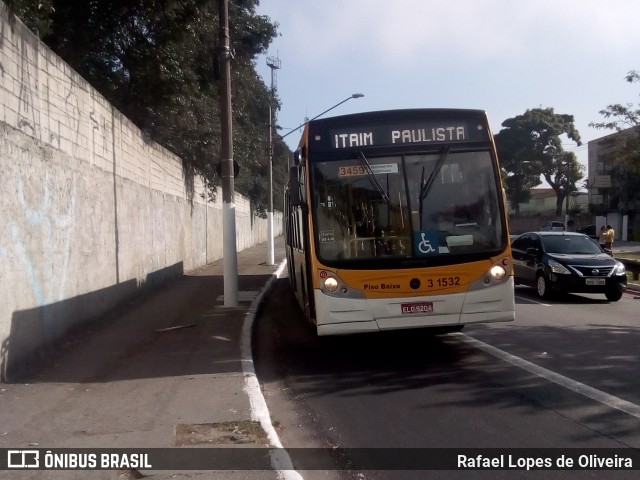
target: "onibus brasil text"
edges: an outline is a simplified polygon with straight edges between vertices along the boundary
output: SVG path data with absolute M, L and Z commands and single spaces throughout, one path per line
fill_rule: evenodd
M 152 468 L 147 454 L 137 453 L 60 453 L 47 451 L 43 458 L 43 465 L 45 469 L 109 469 Z

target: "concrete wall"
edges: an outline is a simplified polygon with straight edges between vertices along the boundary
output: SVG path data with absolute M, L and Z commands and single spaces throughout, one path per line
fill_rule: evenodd
M 181 160 L 151 141 L 23 26 L 19 21 L 10 21 L 4 4 L 0 3 L 0 196 L 0 335 L 3 375 L 17 371 L 46 355 L 47 347 L 71 327 L 106 312 L 143 288 L 213 261 L 222 257 L 222 213 L 221 194 L 215 202 L 207 202 L 202 178 L 185 178 Z M 254 217 L 249 200 L 235 194 L 238 251 L 267 240 L 267 220 Z M 281 235 L 282 216 L 276 213 L 274 221 L 275 235 Z

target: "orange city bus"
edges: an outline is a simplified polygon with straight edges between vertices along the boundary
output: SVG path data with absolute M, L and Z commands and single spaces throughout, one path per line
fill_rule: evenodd
M 354 114 L 310 121 L 306 125 L 291 168 L 285 201 L 286 249 L 290 283 L 307 319 L 316 325 L 318 336 L 424 327 L 442 327 L 456 331 L 468 323 L 513 321 L 515 317 L 513 273 L 504 198 L 495 146 L 485 112 L 478 110 L 450 109 L 408 109 Z

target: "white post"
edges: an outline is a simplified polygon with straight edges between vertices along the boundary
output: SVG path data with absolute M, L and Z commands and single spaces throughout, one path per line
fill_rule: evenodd
M 223 197 L 223 220 L 224 306 L 229 307 L 238 307 L 238 278 L 234 192 L 233 136 L 232 131 L 231 84 L 231 71 L 230 64 L 231 54 L 228 21 L 228 0 L 219 1 L 220 37 L 222 48 L 220 54 L 221 70 L 220 93 L 221 115 L 221 173 Z
M 273 146 L 273 138 L 272 134 L 273 130 L 273 117 L 272 108 L 270 105 L 269 110 L 269 130 L 268 139 L 269 143 L 268 148 L 268 186 L 269 192 L 267 218 L 267 233 L 268 237 L 267 252 L 267 265 L 271 266 L 275 264 L 273 225 Z
M 238 277 L 236 236 L 235 207 L 235 203 L 223 203 L 223 254 L 224 294 L 224 307 L 237 307 L 239 302 L 238 293 Z
M 275 264 L 274 243 L 274 235 L 273 222 L 274 214 L 272 210 L 267 213 L 267 219 L 268 241 L 268 253 L 267 264 L 271 266 Z

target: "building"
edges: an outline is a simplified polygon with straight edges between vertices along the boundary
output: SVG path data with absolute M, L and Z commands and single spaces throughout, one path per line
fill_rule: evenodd
M 519 207 L 521 216 L 555 216 L 557 196 L 554 190 L 550 188 L 535 188 L 530 191 L 530 197 L 529 202 L 521 203 Z M 588 213 L 588 196 L 587 192 L 572 192 L 567 200 L 564 204 L 563 213 L 566 214 L 568 209 L 569 214 L 584 214 Z M 509 204 L 509 215 L 515 215 L 515 210 Z
M 572 192 L 564 204 L 562 218 L 556 218 L 555 214 L 557 197 L 555 191 L 551 188 L 533 188 L 530 193 L 530 201 L 520 204 L 520 215 L 516 218 L 514 209 L 508 203 L 510 230 L 512 234 L 517 234 L 525 231 L 536 230 L 548 220 L 559 220 L 568 224 L 568 230 L 574 230 L 592 223 L 592 217 L 589 213 L 588 192 Z
M 626 240 L 640 240 L 640 127 L 636 127 L 614 133 L 588 142 L 588 172 L 587 187 L 589 195 L 589 210 L 594 216 L 603 217 L 602 222 L 613 225 L 619 239 Z

